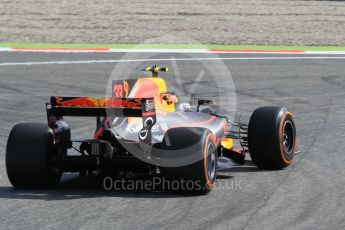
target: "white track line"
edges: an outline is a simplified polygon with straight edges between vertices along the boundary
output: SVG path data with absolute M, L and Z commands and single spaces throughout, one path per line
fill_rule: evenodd
M 0 52 L 4 51 L 8 52 L 12 51 L 12 49 L 10 48 L 3 47 L 5 48 L 0 48 Z
M 319 54 L 334 55 L 345 55 L 345 51 L 304 51 L 303 55 L 304 54 Z
M 166 61 L 196 61 L 219 60 L 304 60 L 327 59 L 345 59 L 345 56 L 328 56 L 330 57 L 324 56 L 325 57 L 319 56 L 296 56 L 294 57 L 224 57 L 202 58 L 174 58 L 152 59 L 143 59 L 121 60 L 123 59 L 117 60 L 88 60 L 66 61 L 58 61 L 36 62 L 10 62 L 0 63 L 0 66 L 23 66 L 40 65 L 71 64 L 86 64 L 109 63 L 116 63 L 133 62 Z

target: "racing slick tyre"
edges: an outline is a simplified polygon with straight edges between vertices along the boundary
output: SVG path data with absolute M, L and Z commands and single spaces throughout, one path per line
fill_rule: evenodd
M 195 159 L 194 163 L 177 167 L 167 167 L 163 168 L 163 175 L 167 178 L 170 183 L 170 191 L 190 192 L 198 194 L 205 194 L 211 191 L 214 185 L 217 174 L 217 147 L 212 137 L 212 133 L 208 129 L 198 128 L 180 127 L 182 128 L 174 128 L 168 130 L 162 143 L 164 151 L 169 150 L 167 154 L 175 156 L 183 154 L 188 155 L 193 155 L 191 159 Z M 180 186 L 174 188 L 174 183 Z
M 14 187 L 20 189 L 49 189 L 57 186 L 61 177 L 61 173 L 57 172 L 53 172 L 48 163 L 48 155 L 49 151 L 53 145 L 53 135 L 49 128 L 46 124 L 36 123 L 21 123 L 23 124 L 18 124 L 13 127 L 8 138 L 6 153 L 6 167 L 9 180 Z
M 282 169 L 291 164 L 294 156 L 296 144 L 296 132 L 295 123 L 292 114 L 285 108 L 273 106 L 268 106 L 266 107 L 261 107 L 255 110 L 250 118 L 248 130 L 248 140 L 249 152 L 253 162 L 260 168 L 267 169 Z

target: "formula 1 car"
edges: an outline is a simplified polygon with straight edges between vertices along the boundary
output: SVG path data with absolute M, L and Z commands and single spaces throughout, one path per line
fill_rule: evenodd
M 192 183 L 189 187 L 193 192 L 208 193 L 214 186 L 217 175 L 217 159 L 221 157 L 230 159 L 238 164 L 245 164 L 245 155 L 249 153 L 254 164 L 263 169 L 282 169 L 292 163 L 296 145 L 296 129 L 292 114 L 284 107 L 269 106 L 256 109 L 252 114 L 248 125 L 231 120 L 227 117 L 215 112 L 213 100 L 199 99 L 188 104 L 179 102 L 177 95 L 168 91 L 165 80 L 157 76 L 159 72 L 168 71 L 167 67 L 152 66 L 145 69 L 152 72 L 152 77 L 143 77 L 131 80 L 115 80 L 112 84 L 112 97 L 105 98 L 52 96 L 46 107 L 48 123 L 22 123 L 14 126 L 8 138 L 6 153 L 6 169 L 11 184 L 16 188 L 53 188 L 57 186 L 63 172 L 78 172 L 82 175 L 98 174 L 104 177 L 108 175 L 119 178 L 128 178 L 142 174 L 162 176 L 170 181 L 175 180 Z M 63 120 L 64 116 L 96 117 L 96 127 L 93 140 L 72 140 L 70 126 Z M 79 154 L 70 154 L 72 147 Z M 238 147 L 234 144 L 234 140 L 238 140 Z

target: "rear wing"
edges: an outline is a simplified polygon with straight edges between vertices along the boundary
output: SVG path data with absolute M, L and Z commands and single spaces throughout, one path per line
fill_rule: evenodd
M 110 115 L 114 117 L 140 117 L 145 116 L 146 109 L 145 105 L 150 103 L 151 100 L 154 104 L 153 98 L 103 98 L 81 97 L 66 97 L 54 96 L 50 98 L 50 103 L 46 103 L 47 114 L 49 119 L 49 115 L 52 115 L 56 117 L 66 116 L 95 117 L 105 117 Z
M 151 128 L 156 122 L 156 114 L 154 98 L 117 98 L 113 97 L 105 98 L 81 97 L 68 97 L 52 96 L 49 103 L 46 104 L 48 123 L 63 119 L 63 116 L 93 117 L 97 117 L 97 124 L 101 117 L 115 118 L 116 117 L 143 117 L 143 127 L 138 134 L 140 144 L 145 143 L 142 147 L 146 153 L 151 145 Z

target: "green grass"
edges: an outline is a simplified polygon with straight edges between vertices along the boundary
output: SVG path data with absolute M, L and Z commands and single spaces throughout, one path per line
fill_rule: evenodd
M 126 49 L 133 48 L 139 49 L 142 48 L 173 49 L 207 49 L 230 50 L 294 50 L 317 51 L 345 51 L 345 46 L 277 46 L 255 45 L 201 45 L 167 44 L 110 44 L 76 44 L 42 43 L 30 43 L 4 42 L 0 42 L 0 47 L 23 48 L 60 48 L 81 49 L 104 48 Z

